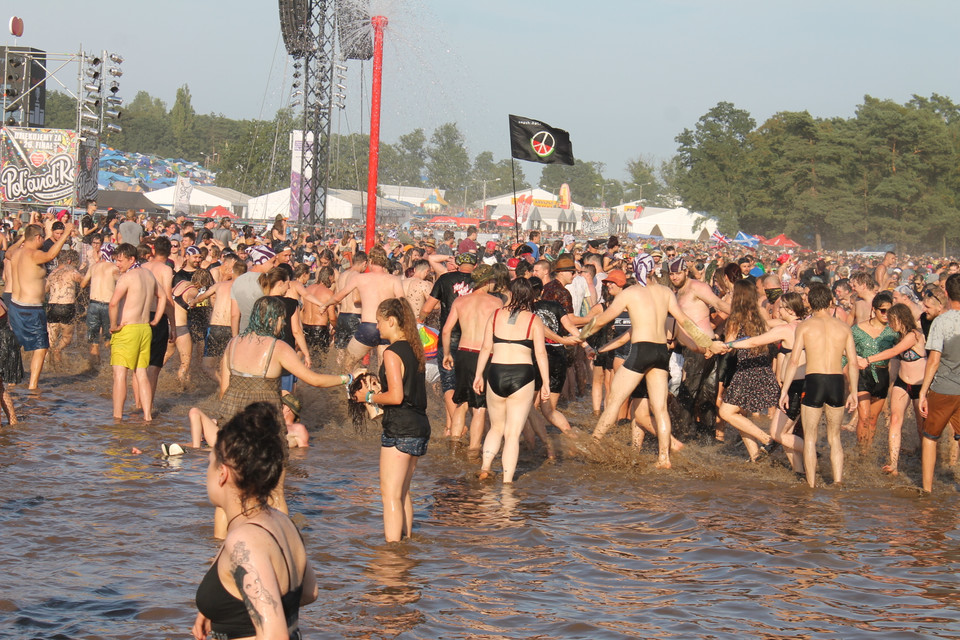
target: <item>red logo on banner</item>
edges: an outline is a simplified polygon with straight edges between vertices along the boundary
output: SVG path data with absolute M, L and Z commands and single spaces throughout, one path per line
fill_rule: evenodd
M 33 152 L 30 156 L 30 160 L 33 165 L 38 168 L 43 165 L 46 161 L 46 157 L 43 153 L 39 152 Z
M 521 224 L 525 224 L 533 202 L 533 195 L 522 195 L 517 198 L 517 212 Z

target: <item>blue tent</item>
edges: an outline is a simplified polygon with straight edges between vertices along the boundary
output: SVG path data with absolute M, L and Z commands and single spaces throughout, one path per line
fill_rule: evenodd
M 758 239 L 743 232 L 739 231 L 735 238 L 734 237 L 733 242 L 752 248 L 757 246 L 759 243 Z

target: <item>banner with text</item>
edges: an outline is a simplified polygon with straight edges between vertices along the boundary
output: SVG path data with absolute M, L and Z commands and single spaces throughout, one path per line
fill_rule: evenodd
M 76 174 L 78 137 L 76 131 L 66 130 L 4 127 L 0 136 L 0 201 L 24 204 L 73 207 Z
M 581 231 L 589 238 L 601 238 L 610 234 L 610 210 L 605 208 L 584 208 L 582 212 L 581 227 Z

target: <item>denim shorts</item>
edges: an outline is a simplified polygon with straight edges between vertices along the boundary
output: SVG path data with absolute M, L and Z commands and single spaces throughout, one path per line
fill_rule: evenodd
M 429 441 L 429 437 L 411 437 L 391 438 L 383 434 L 381 436 L 381 443 L 382 447 L 394 447 L 399 451 L 415 457 L 423 456 L 427 451 L 427 446 Z

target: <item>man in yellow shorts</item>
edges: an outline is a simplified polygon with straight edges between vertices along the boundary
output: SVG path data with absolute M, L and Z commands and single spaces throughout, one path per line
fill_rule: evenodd
M 147 372 L 149 364 L 152 333 L 151 326 L 156 324 L 163 316 L 166 298 L 152 273 L 146 269 L 142 269 L 137 260 L 137 248 L 125 242 L 115 249 L 115 261 L 120 273 L 114 293 L 109 303 L 109 312 L 111 335 L 111 363 L 113 370 L 113 417 L 117 420 L 122 419 L 127 389 L 127 369 L 134 372 L 134 396 L 143 411 L 144 421 L 152 421 L 152 392 Z M 152 320 L 150 309 L 155 302 L 156 307 Z

